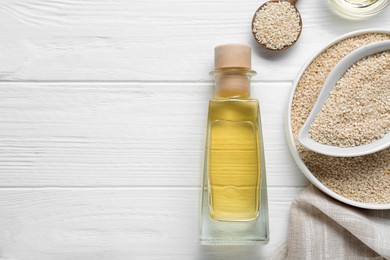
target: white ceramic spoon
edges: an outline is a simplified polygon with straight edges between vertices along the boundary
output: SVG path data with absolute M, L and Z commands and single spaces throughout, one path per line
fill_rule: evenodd
M 298 136 L 298 142 L 306 148 L 308 149 L 325 155 L 341 157 L 348 157 L 366 155 L 382 150 L 390 146 L 390 132 L 380 139 L 364 145 L 349 147 L 338 147 L 319 143 L 312 139 L 309 133 L 309 129 L 317 115 L 321 110 L 322 107 L 328 99 L 332 90 L 337 82 L 352 65 L 363 58 L 380 52 L 390 50 L 390 40 L 386 40 L 364 46 L 352 52 L 342 59 L 331 72 L 327 78 L 314 106 Z

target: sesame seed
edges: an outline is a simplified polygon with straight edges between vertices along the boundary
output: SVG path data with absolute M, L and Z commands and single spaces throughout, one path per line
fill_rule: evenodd
M 298 152 L 307 167 L 317 179 L 331 190 L 344 197 L 355 201 L 374 204 L 383 204 L 390 203 L 390 148 L 381 151 L 370 155 L 355 157 L 334 157 L 322 155 L 306 149 L 299 145 L 297 141 L 298 134 L 309 114 L 330 71 L 334 68 L 341 59 L 351 52 L 362 46 L 371 43 L 390 39 L 390 35 L 381 33 L 368 33 L 351 37 L 338 42 L 324 51 L 316 57 L 306 69 L 299 81 L 293 97 L 293 101 L 291 109 L 291 125 Z
M 348 147 L 357 146 L 370 143 L 383 137 L 390 129 L 390 51 L 386 51 L 365 58 L 360 60 L 351 67 L 346 72 L 336 84 L 328 99 L 315 119 L 310 129 L 310 135 L 316 141 L 324 144 L 341 147 Z
M 278 2 L 267 2 L 260 10 L 256 12 L 252 27 L 253 27 L 253 32 L 257 41 L 265 46 L 269 49 L 278 50 L 291 45 L 296 41 L 301 30 L 300 20 L 300 16 L 293 5 L 286 1 L 282 1 Z

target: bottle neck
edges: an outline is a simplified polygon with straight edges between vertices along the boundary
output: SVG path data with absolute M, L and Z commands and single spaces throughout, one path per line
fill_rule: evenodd
M 215 77 L 215 98 L 225 98 L 246 99 L 250 97 L 250 87 L 251 77 L 257 73 L 249 69 L 241 68 L 224 68 L 213 71 L 210 74 Z

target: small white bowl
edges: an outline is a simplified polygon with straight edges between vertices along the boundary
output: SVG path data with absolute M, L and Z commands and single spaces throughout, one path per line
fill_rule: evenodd
M 375 42 L 359 48 L 344 57 L 333 69 L 329 74 L 309 115 L 298 136 L 298 142 L 306 148 L 315 152 L 330 156 L 343 157 L 353 157 L 366 155 L 388 148 L 390 145 L 390 133 L 388 133 L 381 138 L 368 144 L 350 147 L 341 147 L 323 144 L 318 142 L 311 138 L 309 131 L 312 124 L 325 103 L 326 103 L 332 91 L 336 84 L 349 68 L 358 61 L 368 56 L 385 51 L 390 50 L 390 40 L 384 40 L 386 41 Z
M 370 33 L 381 33 L 390 34 L 390 30 L 380 29 L 370 29 L 368 30 L 361 30 L 352 32 L 341 36 L 337 38 L 315 53 L 302 68 L 294 82 L 293 86 L 289 100 L 287 110 L 286 130 L 287 142 L 289 146 L 292 155 L 299 168 L 301 169 L 304 175 L 308 178 L 310 182 L 322 191 L 328 195 L 346 204 L 361 208 L 382 210 L 385 209 L 390 209 L 390 204 L 377 204 L 365 203 L 352 200 L 344 197 L 336 193 L 320 182 L 311 172 L 307 167 L 298 153 L 297 148 L 295 144 L 291 126 L 291 110 L 294 94 L 298 84 L 303 74 L 307 68 L 317 56 L 330 47 L 340 41 L 351 37 L 363 34 Z

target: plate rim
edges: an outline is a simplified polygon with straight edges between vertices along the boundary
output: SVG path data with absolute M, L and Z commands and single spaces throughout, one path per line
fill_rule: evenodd
M 309 180 L 312 184 L 328 195 L 337 200 L 349 205 L 357 207 L 366 209 L 370 209 L 381 210 L 390 209 L 390 203 L 386 204 L 374 204 L 355 201 L 342 196 L 333 191 L 320 182 L 311 172 L 303 161 L 299 154 L 295 143 L 291 125 L 291 111 L 292 103 L 296 89 L 303 74 L 307 68 L 313 61 L 317 57 L 326 50 L 335 44 L 345 39 L 355 36 L 363 34 L 372 33 L 381 33 L 390 34 L 390 30 L 382 28 L 375 28 L 371 29 L 367 29 L 357 30 L 344 34 L 329 42 L 323 47 L 316 51 L 302 67 L 293 82 L 289 98 L 287 107 L 286 120 L 285 119 L 286 126 L 285 128 L 287 141 L 290 152 L 294 160 L 302 172 Z

